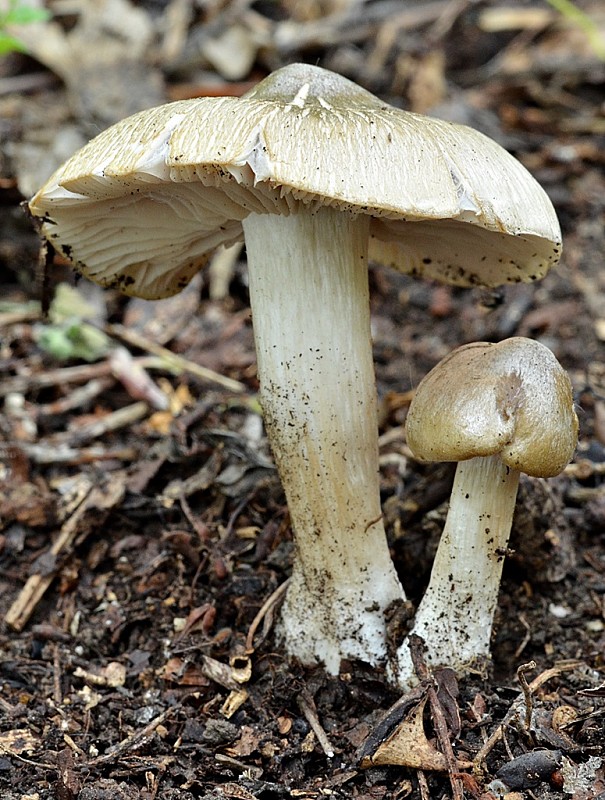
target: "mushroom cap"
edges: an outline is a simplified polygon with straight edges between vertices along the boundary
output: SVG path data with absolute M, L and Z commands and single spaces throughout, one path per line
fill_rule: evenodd
M 243 98 L 208 97 L 177 102 L 140 112 L 105 130 L 60 167 L 29 203 L 30 211 L 41 221 L 42 233 L 90 279 L 133 295 L 156 298 L 180 292 L 217 246 L 243 239 L 242 220 L 250 213 L 289 214 L 302 207 L 333 206 L 352 214 L 370 214 L 370 258 L 403 271 L 459 285 L 497 285 L 540 278 L 560 259 L 561 233 L 551 201 L 529 172 L 498 144 L 471 128 L 395 109 L 339 75 L 317 67 L 295 63 L 272 73 Z
M 574 408 L 570 379 L 551 351 L 539 342 L 523 337 L 514 337 L 498 343 L 475 342 L 456 349 L 435 366 L 419 384 L 409 409 L 406 423 L 407 441 L 414 455 L 421 461 L 459 461 L 498 454 L 506 465 L 535 477 L 550 477 L 560 473 L 572 457 L 577 442 L 578 421 Z

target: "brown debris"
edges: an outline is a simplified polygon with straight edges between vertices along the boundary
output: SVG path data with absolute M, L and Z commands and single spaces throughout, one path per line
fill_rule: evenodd
M 102 3 L 45 2 L 53 18 L 16 29 L 36 58 L 12 52 L 0 64 L 0 612 L 8 623 L 0 631 L 0 796 L 9 800 L 193 800 L 285 798 L 371 800 L 498 797 L 491 781 L 514 777 L 506 800 L 564 796 L 592 800 L 605 790 L 603 761 L 605 616 L 605 303 L 603 207 L 603 14 L 599 0 L 574 0 L 580 17 L 536 0 L 524 3 L 414 2 L 354 0 L 277 0 L 273 3 L 118 0 Z M 393 612 L 388 634 L 397 647 L 427 582 L 451 486 L 450 468 L 417 465 L 405 443 L 404 421 L 415 385 L 442 356 L 464 342 L 527 335 L 547 343 L 571 374 L 581 423 L 579 455 L 551 488 L 527 481 L 519 494 L 513 544 L 498 605 L 491 670 L 456 683 L 447 670 L 424 671 L 419 655 L 419 687 L 397 701 L 380 669 L 344 662 L 338 679 L 284 661 L 277 621 L 293 555 L 290 520 L 262 430 L 244 253 L 237 247 L 197 277 L 183 294 L 156 304 L 98 292 L 103 311 L 94 323 L 109 336 L 111 351 L 94 362 L 66 361 L 41 349 L 38 336 L 58 284 L 73 281 L 67 259 L 47 251 L 38 263 L 38 238 L 18 206 L 61 162 L 112 119 L 165 99 L 244 94 L 271 70 L 295 60 L 333 68 L 398 106 L 473 125 L 511 150 L 547 188 L 564 228 L 564 258 L 560 268 L 539 283 L 470 291 L 424 284 L 386 269 L 371 268 L 372 328 L 380 405 L 381 495 L 391 549 L 411 601 Z M 520 661 L 537 663 L 523 693 L 516 675 Z M 98 303 L 83 280 L 77 286 L 86 302 Z M 540 767 L 547 781 L 529 787 L 530 776 Z
M 14 729 L 3 732 L 0 736 L 0 752 L 9 753 L 13 753 L 19 755 L 26 753 L 30 754 L 36 750 L 39 746 L 39 739 L 32 734 L 28 729 Z
M 113 508 L 123 497 L 123 485 L 118 481 L 111 481 L 108 485 L 100 488 L 94 487 L 89 483 L 83 482 L 79 492 L 80 496 L 79 504 L 63 525 L 58 536 L 45 555 L 44 562 L 38 560 L 43 570 L 30 576 L 19 595 L 6 613 L 5 623 L 17 631 L 22 630 L 34 611 L 37 605 L 58 573 L 58 558 L 69 552 L 77 536 L 88 529 L 93 518 L 98 519 L 100 512 Z
M 106 753 L 88 762 L 88 767 L 110 762 L 111 763 L 119 760 L 128 754 L 143 747 L 154 732 L 166 721 L 167 721 L 173 712 L 171 709 L 167 709 L 152 720 L 140 730 L 133 733 L 118 744 L 109 749 Z
M 75 764 L 72 750 L 68 746 L 57 753 L 58 776 L 55 787 L 56 795 L 59 800 L 75 800 L 78 796 L 81 786 L 80 782 L 75 769 Z
M 527 733 L 531 725 L 531 720 L 533 697 L 537 690 L 566 671 L 575 669 L 578 665 L 575 661 L 558 667 L 546 670 L 539 675 L 529 684 L 523 685 L 523 693 L 512 704 L 502 722 L 494 731 L 484 744 L 474 760 L 473 769 L 475 774 L 479 776 L 482 772 L 484 761 L 499 740 L 503 738 L 506 727 L 511 724 L 522 725 Z M 523 675 L 523 668 L 519 674 Z
M 20 482 L 7 484 L 5 488 L 0 487 L 0 529 L 5 527 L 11 522 L 19 522 L 34 528 L 49 526 L 56 520 L 56 508 L 57 502 L 56 498 L 44 485 L 28 482 Z

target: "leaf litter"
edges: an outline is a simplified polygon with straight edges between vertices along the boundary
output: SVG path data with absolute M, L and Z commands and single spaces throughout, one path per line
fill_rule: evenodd
M 599 3 L 577 3 L 591 27 L 547 4 L 453 3 L 281 2 L 277 4 L 114 1 L 112 8 L 133 22 L 126 37 L 89 2 L 48 3 L 53 16 L 7 32 L 29 46 L 32 57 L 11 53 L 0 69 L 0 396 L 0 614 L 0 787 L 7 800 L 15 798 L 311 798 L 558 798 L 594 800 L 605 792 L 603 688 L 605 640 L 605 321 L 602 91 L 605 65 L 593 38 L 604 33 Z M 361 664 L 344 664 L 339 678 L 285 663 L 275 636 L 275 619 L 289 572 L 293 547 L 286 506 L 262 429 L 243 253 L 227 253 L 183 295 L 154 304 L 131 300 L 78 283 L 75 315 L 49 321 L 42 313 L 36 235 L 17 207 L 60 162 L 99 128 L 141 106 L 206 94 L 241 94 L 268 71 L 292 60 L 307 60 L 341 72 L 393 103 L 476 126 L 513 151 L 549 191 L 563 224 L 565 263 L 539 284 L 467 291 L 422 284 L 378 268 L 371 271 L 374 344 L 380 403 L 382 500 L 393 555 L 412 602 L 420 599 L 444 517 L 452 471 L 415 464 L 401 432 L 412 389 L 440 358 L 463 342 L 529 335 L 549 345 L 570 373 L 581 418 L 579 453 L 560 479 L 522 484 L 496 621 L 491 670 L 460 680 L 418 664 L 422 681 L 408 696 L 397 697 L 382 674 Z M 69 266 L 56 258 L 45 291 L 54 303 L 61 285 L 74 286 Z M 390 626 L 395 640 L 406 626 L 405 608 Z

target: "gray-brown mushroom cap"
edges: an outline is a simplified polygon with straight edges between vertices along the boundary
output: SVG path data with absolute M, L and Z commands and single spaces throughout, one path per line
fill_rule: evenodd
M 544 191 L 523 166 L 492 140 L 470 128 L 398 110 L 338 75 L 316 67 L 294 64 L 273 73 L 245 97 L 203 98 L 178 102 L 141 112 L 104 131 L 63 165 L 29 203 L 32 214 L 41 220 L 43 234 L 87 276 L 104 286 L 115 286 L 129 294 L 155 298 L 173 294 L 183 288 L 219 244 L 229 244 L 243 237 L 241 221 L 250 213 L 287 214 L 300 207 L 333 206 L 353 215 L 370 214 L 370 257 L 415 275 L 437 278 L 458 285 L 493 285 L 541 278 L 560 256 L 561 234 L 553 207 Z
M 574 409 L 571 384 L 568 376 L 550 350 L 539 342 L 522 337 L 515 337 L 496 344 L 477 342 L 460 347 L 443 360 L 420 382 L 411 405 L 406 424 L 408 444 L 417 458 L 424 461 L 460 461 L 499 454 L 506 465 L 532 476 L 549 477 L 559 474 L 572 457 L 577 442 L 578 422 Z

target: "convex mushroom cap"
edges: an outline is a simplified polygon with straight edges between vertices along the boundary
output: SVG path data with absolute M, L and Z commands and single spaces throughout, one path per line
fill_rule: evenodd
M 577 442 L 578 422 L 574 409 L 570 379 L 550 350 L 537 341 L 522 337 L 516 337 L 497 343 L 476 342 L 460 347 L 445 358 L 419 383 L 406 421 L 407 441 L 415 456 L 424 461 L 459 461 L 498 454 L 505 465 L 534 477 L 551 477 L 560 473 L 572 457 Z
M 370 258 L 409 273 L 461 285 L 497 285 L 540 278 L 558 261 L 562 236 L 551 202 L 529 172 L 493 140 L 467 127 L 411 113 L 390 106 L 345 78 L 317 67 L 295 63 L 273 73 L 243 98 L 223 97 L 186 100 L 143 111 L 107 129 L 65 163 L 30 201 L 30 211 L 42 221 L 43 234 L 83 273 L 99 284 L 151 299 L 180 292 L 217 246 L 243 239 L 242 220 L 251 213 L 288 215 L 298 204 L 325 205 L 370 217 Z

